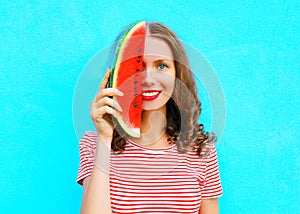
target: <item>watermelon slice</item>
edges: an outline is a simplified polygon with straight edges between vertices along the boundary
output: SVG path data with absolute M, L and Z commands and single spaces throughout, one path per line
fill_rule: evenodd
M 143 59 L 146 31 L 145 21 L 141 21 L 129 27 L 128 30 L 123 33 L 115 49 L 116 51 L 113 58 L 111 68 L 112 74 L 110 78 L 108 86 L 113 88 L 117 88 L 123 92 L 125 96 L 114 96 L 113 99 L 118 101 L 123 110 L 121 113 L 121 117 L 116 120 L 125 132 L 133 137 L 138 138 L 140 137 L 140 130 L 142 107 L 142 81 Z

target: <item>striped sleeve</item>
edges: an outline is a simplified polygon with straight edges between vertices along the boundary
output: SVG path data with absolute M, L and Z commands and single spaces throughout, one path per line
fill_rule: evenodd
M 94 164 L 96 145 L 97 136 L 95 132 L 86 132 L 80 141 L 79 146 L 80 161 L 78 173 L 77 178 L 77 183 L 81 185 L 83 185 L 83 179 L 91 175 Z
M 203 187 L 202 192 L 202 199 L 215 198 L 216 198 L 220 197 L 223 193 L 223 192 L 220 179 L 220 175 L 218 165 L 217 155 L 215 146 L 212 146 L 212 147 L 209 154 L 207 158 L 204 179 Z

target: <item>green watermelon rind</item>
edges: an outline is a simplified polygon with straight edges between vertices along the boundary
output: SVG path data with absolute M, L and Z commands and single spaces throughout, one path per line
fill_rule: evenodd
M 133 26 L 131 26 L 128 30 L 122 37 L 117 47 L 117 57 L 116 57 L 113 69 L 113 72 L 111 76 L 112 77 L 109 82 L 110 82 L 110 86 L 113 88 L 116 87 L 116 83 L 117 75 L 115 75 L 115 70 L 118 70 L 120 64 L 121 58 L 121 53 L 123 49 L 123 48 L 126 44 L 126 41 L 125 43 L 122 41 L 125 41 L 134 33 L 136 29 L 144 25 L 145 23 L 145 21 L 140 21 L 142 22 L 139 22 Z M 117 120 L 119 124 L 125 132 L 126 132 L 133 137 L 138 138 L 140 137 L 140 128 L 127 127 L 129 126 L 124 122 L 122 118 L 117 118 Z M 116 100 L 115 96 L 113 99 Z

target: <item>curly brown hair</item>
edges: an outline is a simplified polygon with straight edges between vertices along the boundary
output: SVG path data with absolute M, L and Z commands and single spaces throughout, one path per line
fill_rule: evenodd
M 203 156 L 202 151 L 206 144 L 215 142 L 216 138 L 214 134 L 205 132 L 203 124 L 198 124 L 198 120 L 201 112 L 201 104 L 197 94 L 197 88 L 193 74 L 191 70 L 187 54 L 183 45 L 175 33 L 166 26 L 158 22 L 146 22 L 147 37 L 148 36 L 161 39 L 167 42 L 173 53 L 176 72 L 176 77 L 174 89 L 172 96 L 169 100 L 166 105 L 167 120 L 166 131 L 169 137 L 168 140 L 169 144 L 176 144 L 178 151 L 183 153 L 196 148 L 198 156 Z M 125 149 L 126 141 L 126 133 L 119 127 L 114 129 L 111 149 L 116 152 L 117 151 L 122 153 Z M 120 38 L 120 37 L 131 25 L 128 25 L 117 38 L 117 42 Z

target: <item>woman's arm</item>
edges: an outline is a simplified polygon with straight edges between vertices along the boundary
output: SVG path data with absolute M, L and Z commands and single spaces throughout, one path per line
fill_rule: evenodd
M 101 171 L 96 168 L 93 171 L 92 175 L 89 177 L 85 178 L 83 182 L 84 190 L 82 201 L 81 214 L 92 214 L 111 213 L 110 203 L 109 198 L 109 189 L 106 187 L 109 186 L 108 176 L 106 175 Z
M 203 199 L 201 202 L 201 206 L 199 212 L 199 214 L 219 214 L 218 202 L 218 198 L 213 198 L 211 199 Z
M 107 214 L 111 213 L 110 191 L 109 174 L 109 167 L 111 147 L 112 138 L 114 126 L 110 118 L 105 116 L 108 115 L 116 117 L 120 114 L 117 113 L 122 110 L 119 104 L 110 97 L 115 96 L 121 96 L 124 94 L 117 89 L 113 88 L 106 88 L 107 83 L 109 79 L 110 70 L 108 70 L 100 86 L 96 97 L 91 104 L 91 108 L 90 115 L 92 119 L 97 130 L 97 142 L 96 153 L 95 157 L 94 166 L 90 177 L 85 179 L 84 184 L 84 192 L 82 200 L 81 214 Z
M 110 191 L 109 176 L 109 159 L 110 159 L 107 145 L 103 142 L 99 142 L 101 140 L 98 140 L 97 153 L 96 151 L 95 165 L 92 172 L 91 176 L 85 178 L 83 182 L 84 190 L 82 201 L 81 214 L 103 214 L 103 213 L 107 214 L 111 213 Z M 110 145 L 110 141 L 106 141 L 109 142 L 108 145 Z
M 218 214 L 219 212 L 218 203 L 218 199 L 223 193 L 221 184 L 219 171 L 218 166 L 218 160 L 215 146 L 213 144 L 209 145 L 209 143 L 207 146 L 209 154 L 205 160 L 206 160 L 205 178 L 204 180 L 203 187 L 201 191 L 202 199 L 201 206 L 199 212 L 199 214 Z M 211 146 L 213 147 L 208 147 Z

